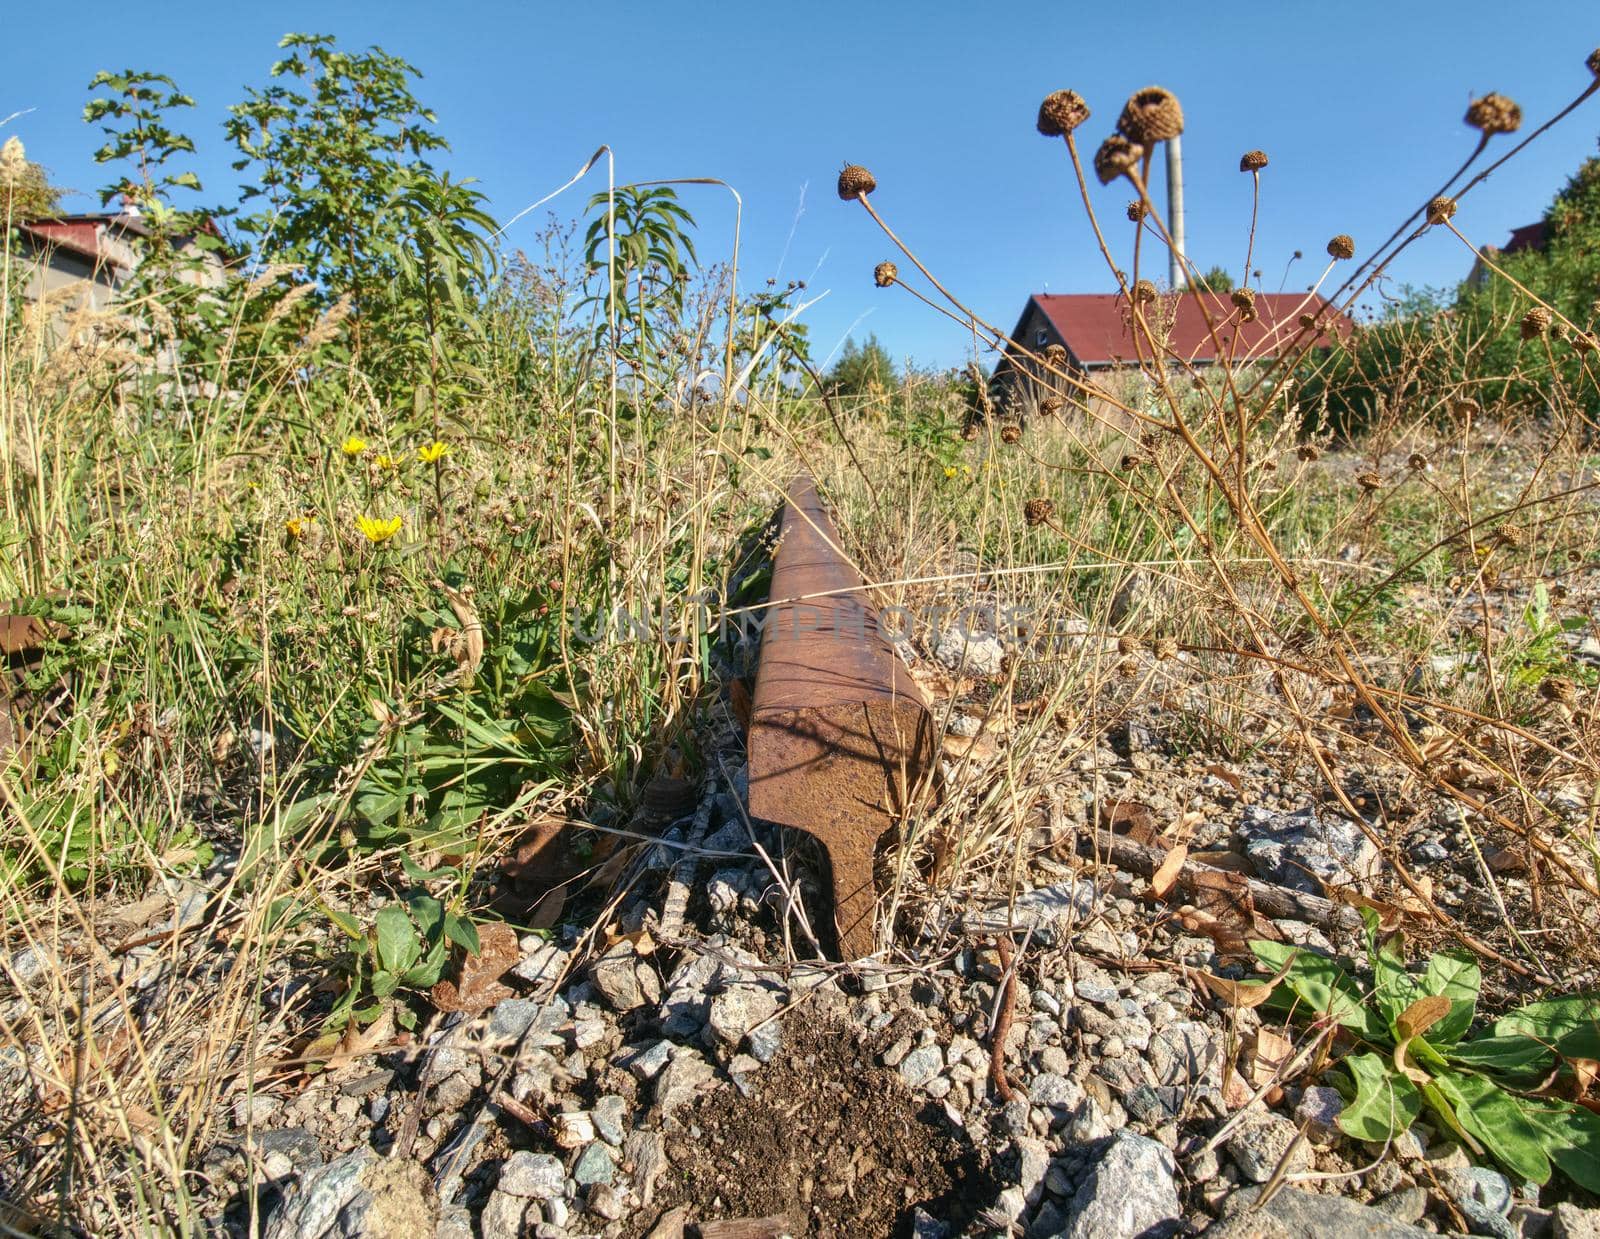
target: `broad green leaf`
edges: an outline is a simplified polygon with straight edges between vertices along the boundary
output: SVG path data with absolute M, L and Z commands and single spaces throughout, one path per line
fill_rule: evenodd
M 452 913 L 445 916 L 444 931 L 446 939 L 460 946 L 470 954 L 476 956 L 481 953 L 481 944 L 475 925 L 468 919 L 459 917 Z
M 1342 1064 L 1351 1077 L 1355 1091 L 1354 1099 L 1344 1109 L 1337 1120 L 1341 1130 L 1351 1138 L 1382 1143 L 1408 1129 L 1421 1112 L 1422 1098 L 1415 1085 L 1403 1075 L 1394 1070 L 1388 1060 L 1374 1052 L 1347 1056 Z
M 1571 1032 L 1600 1027 L 1600 994 L 1589 993 L 1573 995 L 1532 1003 L 1513 1011 L 1496 1022 L 1494 1029 L 1496 1035 L 1522 1033 L 1551 1043 Z
M 1445 1071 L 1436 1075 L 1435 1084 L 1452 1103 L 1458 1122 L 1503 1165 L 1524 1179 L 1539 1183 L 1547 1182 L 1551 1171 L 1550 1162 L 1544 1151 L 1541 1133 L 1530 1120 L 1517 1100 L 1482 1076 Z
M 1533 1038 L 1520 1034 L 1504 1036 L 1480 1036 L 1448 1048 L 1447 1057 L 1456 1064 L 1511 1077 L 1543 1077 L 1555 1066 L 1555 1056 L 1549 1048 Z
M 417 933 L 404 907 L 398 904 L 390 904 L 379 910 L 375 919 L 377 955 L 381 967 L 397 973 L 403 971 L 413 963 L 420 952 L 417 942 Z
M 1360 987 L 1338 964 L 1324 956 L 1285 944 L 1265 941 L 1251 941 L 1249 945 L 1256 958 L 1272 972 L 1277 973 L 1294 958 L 1274 1001 L 1277 1006 L 1284 987 L 1316 1015 L 1329 1018 L 1369 1040 L 1384 1041 L 1390 1038 L 1388 1027 L 1364 1002 Z
M 414 882 L 421 882 L 448 878 L 453 879 L 459 877 L 459 870 L 454 866 L 445 866 L 435 870 L 429 871 L 423 869 L 408 856 L 401 855 L 401 866 L 407 877 Z
M 1407 971 L 1401 948 L 1401 938 L 1397 935 L 1381 945 L 1377 939 L 1378 917 L 1368 909 L 1363 909 L 1369 958 L 1374 978 L 1373 1000 L 1387 1025 L 1397 1040 L 1407 1036 L 1399 1029 L 1399 1021 L 1404 1012 L 1426 994 L 1423 988 Z
M 1422 985 L 1428 994 L 1446 997 L 1452 1001 L 1452 1011 L 1429 1030 L 1429 1039 L 1435 1046 L 1450 1046 L 1465 1035 L 1471 1024 L 1481 983 L 1480 969 L 1472 956 L 1464 952 L 1442 951 L 1431 957 Z
M 406 897 L 406 904 L 425 938 L 433 938 L 442 925 L 445 914 L 444 906 L 438 899 L 420 892 L 413 892 Z
M 406 971 L 401 978 L 401 983 L 418 989 L 430 987 L 439 980 L 448 952 L 447 944 L 441 939 L 432 946 L 425 957 Z
M 365 931 L 358 920 L 352 915 L 324 903 L 323 910 L 330 920 L 349 937 L 356 942 L 365 939 Z
M 1520 1103 L 1525 1116 L 1538 1131 L 1543 1149 L 1552 1162 L 1569 1178 L 1591 1192 L 1600 1194 L 1600 1116 L 1584 1108 L 1567 1103 L 1521 1099 Z
M 371 987 L 373 996 L 378 999 L 385 999 L 393 995 L 399 986 L 399 979 L 396 973 L 386 970 L 380 970 L 372 976 Z

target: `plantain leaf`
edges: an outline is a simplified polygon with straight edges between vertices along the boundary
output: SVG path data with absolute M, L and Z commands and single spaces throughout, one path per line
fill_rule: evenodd
M 1391 1038 L 1384 1021 L 1364 1005 L 1362 992 L 1354 980 L 1333 960 L 1304 949 L 1268 941 L 1250 941 L 1250 948 L 1261 963 L 1275 973 L 1289 966 L 1279 991 L 1274 995 L 1273 1006 L 1281 1006 L 1282 988 L 1286 988 L 1303 1004 L 1310 1007 L 1317 1015 L 1330 1018 L 1368 1040 L 1384 1042 Z
M 1570 1103 L 1520 1099 L 1521 1110 L 1538 1132 L 1544 1150 L 1552 1162 L 1569 1178 L 1589 1191 L 1600 1194 L 1600 1115 Z
M 1452 1045 L 1465 1035 L 1474 1017 L 1477 997 L 1481 986 L 1481 972 L 1474 958 L 1465 952 L 1443 951 L 1430 958 L 1422 985 L 1428 994 L 1449 998 L 1452 1004 L 1450 1014 L 1439 1021 L 1429 1031 L 1429 1039 L 1435 1046 L 1444 1047 Z
M 1529 1118 L 1519 1101 L 1484 1077 L 1472 1074 L 1442 1071 L 1435 1078 L 1436 1087 L 1451 1101 L 1459 1124 L 1476 1139 L 1503 1165 L 1524 1179 L 1542 1184 L 1548 1181 L 1551 1171 L 1550 1161 L 1545 1152 L 1541 1132 Z
M 1387 1141 L 1409 1128 L 1422 1111 L 1422 1097 L 1413 1082 L 1393 1069 L 1389 1061 L 1373 1052 L 1347 1056 L 1342 1064 L 1351 1077 L 1355 1091 L 1354 1098 L 1338 1117 L 1338 1126 L 1351 1138 L 1381 1143 Z
M 1600 993 L 1571 995 L 1529 1004 L 1510 1013 L 1495 1023 L 1494 1031 L 1498 1037 L 1518 1033 L 1537 1038 L 1542 1041 L 1553 1042 L 1573 1032 L 1600 1028 Z
M 377 955 L 381 969 L 396 973 L 404 972 L 415 960 L 420 953 L 416 931 L 404 908 L 398 904 L 390 904 L 379 910 L 375 918 Z
M 1552 1050 L 1537 1040 L 1521 1033 L 1503 1036 L 1480 1036 L 1448 1048 L 1447 1057 L 1455 1064 L 1491 1072 L 1514 1079 L 1540 1079 L 1554 1068 L 1556 1060 Z

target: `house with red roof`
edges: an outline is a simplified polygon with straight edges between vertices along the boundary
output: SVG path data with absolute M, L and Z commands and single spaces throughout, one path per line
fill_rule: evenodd
M 1145 313 L 1156 339 L 1163 341 L 1162 362 L 1199 370 L 1224 362 L 1236 365 L 1273 359 L 1289 348 L 1327 348 L 1353 328 L 1352 321 L 1317 293 L 1255 293 L 1253 316 L 1243 315 L 1227 293 L 1189 291 L 1157 297 Z M 1040 294 L 1031 296 L 1010 339 L 1014 341 L 996 367 L 991 382 L 1013 399 L 1032 404 L 1049 391 L 1067 387 L 1043 372 L 1038 361 L 1051 346 L 1062 347 L 1069 367 L 1084 378 L 1115 371 L 1136 371 L 1152 358 L 1143 334 L 1135 335 L 1128 300 L 1121 294 Z

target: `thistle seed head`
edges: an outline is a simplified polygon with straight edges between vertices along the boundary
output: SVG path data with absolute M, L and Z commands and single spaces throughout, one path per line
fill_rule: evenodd
M 1054 516 L 1054 506 L 1052 501 L 1047 498 L 1033 498 L 1025 502 L 1024 509 L 1025 522 L 1032 528 L 1048 522 Z
M 1492 92 L 1471 102 L 1464 118 L 1468 125 L 1478 129 L 1486 136 L 1502 133 L 1513 133 L 1520 127 L 1522 119 L 1521 107 L 1512 100 L 1500 94 Z
M 1539 684 L 1539 693 L 1542 698 L 1556 704 L 1570 707 L 1576 705 L 1578 698 L 1578 692 L 1575 684 L 1569 679 L 1554 675 L 1545 677 Z
M 1006 444 L 1016 444 L 1022 436 L 1021 427 L 1013 422 L 1002 427 L 1000 433 L 1001 441 Z
M 874 281 L 877 287 L 883 288 L 891 286 L 895 282 L 898 273 L 896 264 L 889 261 L 882 261 L 874 269 Z
M 1593 353 L 1599 345 L 1593 333 L 1585 332 L 1575 332 L 1571 338 L 1572 349 L 1581 354 Z
M 1241 172 L 1255 172 L 1267 166 L 1269 162 L 1268 156 L 1262 151 L 1258 149 L 1246 152 L 1240 159 L 1239 167 Z
M 1038 133 L 1048 137 L 1065 136 L 1081 125 L 1090 115 L 1090 108 L 1077 92 L 1070 90 L 1059 90 L 1048 95 L 1040 105 L 1037 120 Z
M 1157 299 L 1157 290 L 1152 281 L 1141 279 L 1134 286 L 1132 293 L 1132 299 L 1137 303 L 1151 302 Z
M 1586 65 L 1590 71 L 1595 77 L 1600 78 L 1600 48 L 1596 48 L 1589 56 L 1586 61 Z
M 1328 255 L 1338 260 L 1347 260 L 1353 258 L 1355 251 L 1355 244 L 1352 237 L 1347 234 L 1338 234 L 1329 240 L 1326 247 Z
M 1428 459 L 1422 452 L 1412 452 L 1407 459 L 1407 468 L 1414 472 L 1421 472 L 1428 468 Z
M 1297 449 L 1297 456 L 1299 460 L 1310 463 L 1318 460 L 1320 456 L 1320 451 L 1315 445 L 1308 443 L 1301 443 Z
M 1528 311 L 1521 321 L 1520 328 L 1521 339 L 1530 340 L 1542 335 L 1550 326 L 1553 318 L 1551 311 L 1546 306 L 1535 306 Z
M 1148 215 L 1148 209 L 1142 201 L 1132 201 L 1127 204 L 1127 217 L 1130 222 L 1139 223 Z
M 1045 363 L 1053 367 L 1060 368 L 1065 367 L 1068 361 L 1068 355 L 1065 346 L 1057 343 L 1046 347 L 1043 356 Z
M 1254 290 L 1248 287 L 1242 287 L 1231 291 L 1230 300 L 1239 312 L 1241 322 L 1253 322 L 1258 316 L 1256 305 L 1256 295 Z
M 1355 479 L 1358 485 L 1366 492 L 1370 493 L 1382 488 L 1382 478 L 1377 472 L 1368 470 L 1357 474 Z
M 1316 321 L 1313 315 L 1309 314 L 1300 314 L 1297 319 L 1297 323 L 1302 329 L 1311 330 L 1316 327 Z
M 1178 642 L 1172 637 L 1161 637 L 1154 642 L 1153 651 L 1157 659 L 1163 661 L 1170 660 L 1176 657 L 1179 651 Z
M 1149 86 L 1135 93 L 1127 101 L 1117 123 L 1117 130 L 1132 142 L 1146 147 L 1180 135 L 1184 127 L 1184 118 L 1180 102 L 1169 90 L 1156 86 Z
M 862 165 L 848 164 L 840 171 L 837 186 L 838 195 L 841 200 L 849 200 L 872 193 L 877 187 L 877 182 L 869 170 Z
M 1108 184 L 1119 176 L 1129 174 L 1136 169 L 1145 152 L 1143 146 L 1118 133 L 1112 135 L 1105 140 L 1095 154 L 1093 167 L 1101 184 Z
M 1059 413 L 1066 405 L 1065 399 L 1058 395 L 1049 395 L 1042 399 L 1039 406 L 1042 413 L 1048 416 L 1052 416 Z
M 1435 225 L 1443 223 L 1451 219 L 1456 212 L 1457 206 L 1455 199 L 1442 195 L 1432 199 L 1426 206 L 1426 220 L 1429 225 Z

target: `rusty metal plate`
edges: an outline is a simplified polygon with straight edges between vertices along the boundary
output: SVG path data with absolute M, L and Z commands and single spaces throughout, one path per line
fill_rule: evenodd
M 884 835 L 899 822 L 909 796 L 933 767 L 935 755 L 932 721 L 921 694 L 884 635 L 862 578 L 840 551 L 838 535 L 808 475 L 800 475 L 789 490 L 775 559 L 749 732 L 751 815 L 811 833 L 826 849 L 832 873 L 835 930 L 842 958 L 861 958 L 875 950 L 874 856 Z

